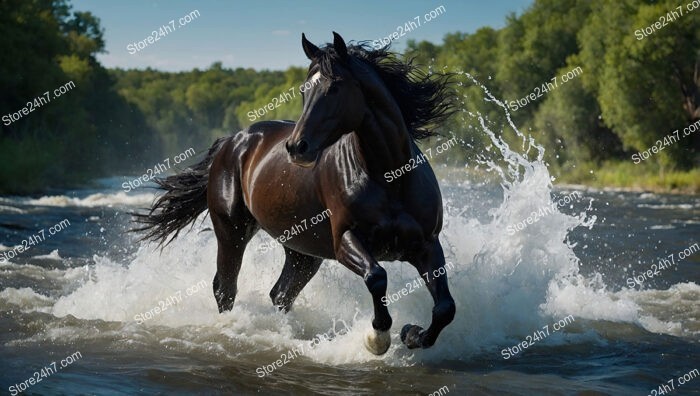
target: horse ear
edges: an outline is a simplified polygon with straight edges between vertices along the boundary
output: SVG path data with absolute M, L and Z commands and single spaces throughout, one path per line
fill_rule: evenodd
M 349 56 L 348 54 L 346 45 L 344 40 L 338 33 L 334 32 L 333 31 L 334 40 L 333 44 L 336 52 L 341 59 L 346 60 L 347 60 Z
M 306 38 L 304 33 L 302 33 L 302 45 L 304 52 L 309 60 L 315 60 L 319 51 L 320 51 L 319 48 L 309 41 Z

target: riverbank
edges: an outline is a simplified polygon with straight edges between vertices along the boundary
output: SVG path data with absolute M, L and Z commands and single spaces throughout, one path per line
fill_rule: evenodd
M 680 194 L 700 194 L 700 167 L 685 171 L 677 171 L 661 170 L 657 165 L 650 165 L 646 166 L 633 164 L 608 162 L 597 166 L 586 164 L 564 170 L 550 167 L 550 171 L 555 178 L 554 185 L 561 187 L 574 187 L 637 192 L 646 192 Z M 494 175 L 482 169 L 443 166 L 439 164 L 433 164 L 434 170 L 439 179 L 458 180 L 477 182 L 486 182 L 490 180 L 495 180 Z
M 631 163 L 608 162 L 598 167 L 580 166 L 564 173 L 560 170 L 552 171 L 556 176 L 555 184 L 575 184 L 598 188 L 611 188 L 628 191 L 646 191 L 658 193 L 700 194 L 700 168 L 695 168 L 688 170 L 666 170 L 655 164 L 645 165 L 638 165 Z

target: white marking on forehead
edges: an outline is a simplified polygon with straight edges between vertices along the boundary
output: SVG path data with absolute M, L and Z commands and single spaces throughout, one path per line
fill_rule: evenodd
M 321 77 L 321 73 L 320 72 L 316 72 L 311 78 L 309 81 L 312 85 L 314 85 L 318 83 Z

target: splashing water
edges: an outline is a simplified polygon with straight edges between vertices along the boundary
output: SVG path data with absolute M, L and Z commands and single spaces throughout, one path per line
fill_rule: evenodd
M 395 325 L 392 331 L 392 346 L 386 355 L 376 357 L 362 347 L 362 335 L 371 325 L 371 299 L 362 280 L 334 261 L 327 260 L 296 301 L 293 310 L 285 316 L 272 306 L 268 293 L 281 271 L 284 255 L 280 246 L 264 254 L 254 248 L 270 238 L 262 233 L 252 239 L 244 256 L 236 302 L 233 311 L 219 315 L 210 286 L 216 267 L 216 244 L 208 217 L 160 252 L 153 244 L 142 244 L 126 264 L 95 254 L 92 265 L 60 271 L 35 268 L 26 277 L 49 277 L 62 285 L 62 290 L 48 297 L 28 288 L 5 288 L 0 294 L 1 303 L 27 311 L 46 312 L 55 316 L 112 322 L 107 332 L 88 328 L 56 326 L 32 337 L 42 339 L 126 339 L 133 345 L 165 344 L 216 357 L 230 358 L 267 351 L 284 351 L 305 343 L 307 359 L 326 364 L 360 363 L 379 359 L 394 367 L 447 360 L 467 361 L 477 353 L 496 353 L 504 347 L 519 342 L 534 331 L 571 314 L 576 318 L 575 324 L 541 342 L 544 346 L 588 341 L 598 336 L 588 331 L 602 326 L 594 321 L 622 322 L 653 332 L 697 336 L 696 325 L 659 318 L 644 310 L 639 302 L 671 291 L 610 291 L 598 273 L 585 277 L 579 273 L 580 260 L 576 256 L 568 234 L 576 227 L 593 227 L 597 217 L 584 211 L 573 217 L 558 211 L 554 202 L 552 180 L 543 159 L 544 149 L 517 129 L 504 105 L 468 73 L 457 73 L 482 88 L 488 100 L 502 107 L 511 128 L 522 141 L 524 153 L 515 152 L 489 128 L 481 114 L 475 115 L 505 162 L 504 168 L 488 158 L 478 160 L 500 177 L 502 200 L 489 206 L 486 222 L 464 214 L 471 201 L 479 197 L 478 187 L 462 187 L 458 196 L 447 196 L 445 226 L 441 237 L 447 261 L 455 264 L 448 271 L 450 287 L 458 308 L 454 321 L 443 332 L 433 348 L 419 352 L 407 350 L 400 342 L 398 330 L 404 323 L 428 324 L 433 302 L 425 286 L 389 305 Z M 398 262 L 385 263 L 389 278 L 388 293 L 394 293 L 419 278 L 411 266 Z M 555 208 L 520 232 L 509 233 L 509 226 L 523 222 L 532 212 L 545 208 Z M 318 334 L 329 334 L 341 320 L 350 331 L 323 338 L 311 348 L 308 343 Z M 681 296 L 698 292 L 697 284 L 689 283 L 674 286 Z M 49 197 L 60 206 L 84 205 L 83 201 Z M 112 204 L 121 197 L 101 196 L 89 205 L 98 205 L 103 201 Z M 526 157 L 532 148 L 538 153 L 533 161 Z

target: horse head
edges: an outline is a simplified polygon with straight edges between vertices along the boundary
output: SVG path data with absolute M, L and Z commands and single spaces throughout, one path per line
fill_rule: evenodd
M 352 63 L 358 61 L 349 54 L 344 39 L 334 31 L 334 40 L 332 45 L 328 45 L 322 49 L 312 44 L 302 33 L 302 48 L 311 62 L 302 94 L 303 100 L 303 111 L 291 135 L 285 144 L 291 160 L 294 164 L 306 167 L 313 166 L 323 150 L 335 143 L 342 135 L 354 131 L 361 125 L 366 113 L 366 103 L 360 83 L 352 72 Z

